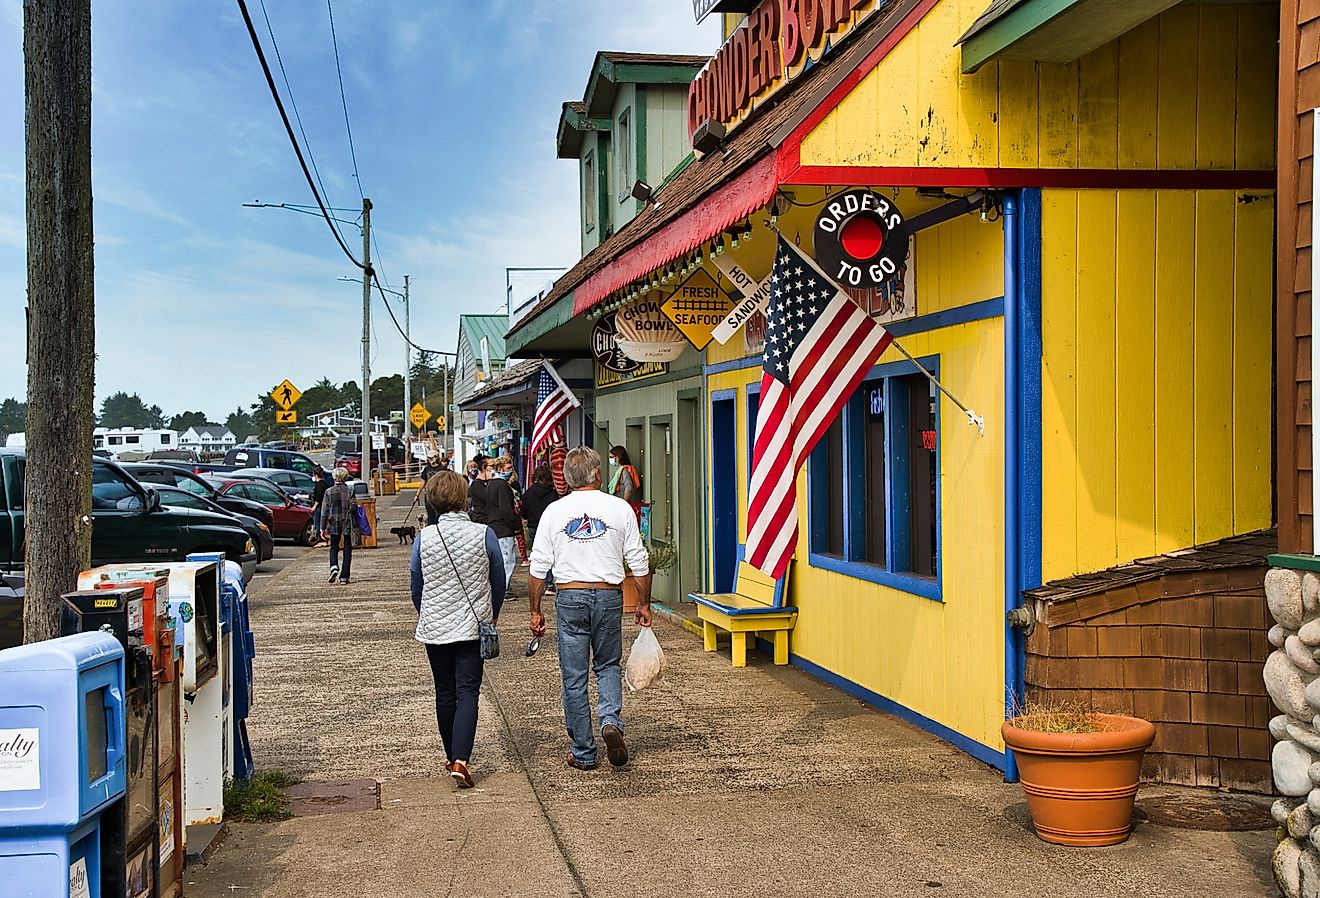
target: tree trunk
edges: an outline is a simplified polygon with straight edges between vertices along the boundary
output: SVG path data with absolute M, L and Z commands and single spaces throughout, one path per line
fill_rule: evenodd
M 94 348 L 93 239 L 91 172 L 91 0 L 24 0 L 24 55 L 25 59 L 28 295 L 28 411 L 26 419 L 26 563 L 25 642 L 59 636 L 59 595 L 76 588 L 78 574 L 90 564 Z

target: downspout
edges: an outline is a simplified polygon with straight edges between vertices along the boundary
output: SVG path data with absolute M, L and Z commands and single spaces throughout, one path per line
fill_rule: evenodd
M 1019 541 L 1020 531 L 1020 423 L 1021 372 L 1019 363 L 1020 289 L 1018 274 L 1020 251 L 1019 196 L 1015 191 L 1001 194 L 1003 206 L 1004 263 L 1004 403 L 1005 414 L 1004 479 L 1004 705 L 1006 718 L 1024 699 L 1019 687 L 1022 676 L 1020 631 L 1008 623 L 1008 616 L 1019 606 L 1021 574 Z M 1019 779 L 1015 755 L 1005 747 L 1004 781 L 1015 782 Z
M 1005 681 L 1004 690 L 1006 711 L 1025 702 L 1025 642 L 1035 621 L 1031 609 L 1022 607 L 1022 592 L 1042 584 L 1042 402 L 1041 246 L 1042 208 L 1040 191 L 1035 188 L 1003 193 L 1005 252 L 1004 352 L 1005 356 Z M 1005 754 L 1005 780 L 1017 781 L 1017 766 L 1010 751 Z

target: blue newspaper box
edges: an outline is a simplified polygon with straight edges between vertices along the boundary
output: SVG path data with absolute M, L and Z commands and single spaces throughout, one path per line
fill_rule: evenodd
M 0 881 L 5 895 L 20 898 L 117 898 L 124 894 L 123 830 L 109 831 L 121 817 L 114 813 L 126 790 L 124 682 L 123 648 L 113 636 L 94 631 L 0 651 Z

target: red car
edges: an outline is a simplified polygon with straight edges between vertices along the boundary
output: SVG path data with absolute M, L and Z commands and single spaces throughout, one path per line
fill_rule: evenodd
M 312 520 L 313 514 L 310 506 L 300 505 L 274 487 L 249 479 L 226 479 L 218 482 L 218 492 L 222 495 L 232 495 L 255 501 L 267 506 L 273 513 L 272 536 L 278 539 L 292 539 L 306 546 L 313 546 L 317 539 Z

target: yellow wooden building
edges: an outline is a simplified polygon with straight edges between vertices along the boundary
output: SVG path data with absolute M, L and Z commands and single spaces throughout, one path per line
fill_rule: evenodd
M 822 204 L 844 188 L 870 187 L 895 201 L 912 224 L 908 313 L 887 325 L 899 342 L 984 421 L 984 434 L 894 349 L 884 354 L 798 479 L 799 540 L 788 578 L 787 602 L 799 610 L 790 643 L 791 662 L 1012 772 L 998 732 L 1009 704 L 1023 695 L 1022 637 L 1005 622 L 1027 588 L 1270 526 L 1276 37 L 1273 7 L 1250 4 L 1183 5 L 1114 17 L 1106 34 L 1070 5 L 974 0 L 847 3 L 852 11 L 803 53 L 815 63 L 795 70 L 782 43 L 784 69 L 778 82 L 720 87 L 731 68 L 717 56 L 695 83 L 692 124 L 720 119 L 729 135 L 657 188 L 655 201 L 564 278 L 540 314 L 588 316 L 618 304 L 635 285 L 729 252 L 754 278 L 768 275 L 777 232 L 810 250 L 812 224 Z M 705 350 L 705 589 L 728 590 L 745 537 L 750 445 L 762 371 L 754 334 Z M 748 24 L 763 28 L 766 0 L 747 16 L 728 16 L 729 44 L 759 45 Z

